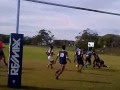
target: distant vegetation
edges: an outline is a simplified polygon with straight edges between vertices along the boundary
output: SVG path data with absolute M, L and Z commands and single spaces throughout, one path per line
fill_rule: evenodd
M 3 41 L 5 43 L 9 43 L 9 35 L 6 35 L 0 34 L 0 41 Z
M 43 29 L 38 32 L 38 34 L 32 37 L 25 36 L 24 39 L 24 44 L 27 45 L 45 46 L 47 46 L 51 44 L 52 44 L 57 47 L 59 47 L 64 44 L 67 46 L 75 46 L 85 49 L 87 49 L 88 43 L 89 42 L 94 42 L 95 44 L 95 49 L 96 49 L 101 53 L 106 53 L 110 54 L 111 53 L 117 55 L 115 54 L 120 55 L 119 52 L 120 54 L 120 35 L 111 34 L 107 34 L 103 36 L 98 36 L 100 35 L 96 32 L 92 30 L 87 28 L 87 29 L 84 30 L 78 34 L 79 35 L 75 37 L 76 40 L 74 41 L 70 40 L 72 41 L 68 40 L 56 40 L 54 36 L 51 31 Z M 0 34 L 0 40 L 1 40 L 5 43 L 9 43 L 9 35 L 6 35 Z
M 95 44 L 95 48 L 120 48 L 120 35 L 111 34 L 107 34 L 103 36 L 98 36 L 98 33 L 93 31 L 94 30 L 86 29 L 87 30 L 83 30 L 78 37 L 77 35 L 76 38 L 76 45 L 83 48 L 86 46 L 87 49 L 87 45 L 88 43 L 86 42 L 94 42 Z

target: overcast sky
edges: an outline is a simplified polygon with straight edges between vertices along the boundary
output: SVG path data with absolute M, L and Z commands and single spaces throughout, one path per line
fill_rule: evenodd
M 92 12 L 85 11 L 72 9 L 58 7 L 35 3 L 22 0 L 21 1 L 20 25 L 19 32 L 25 35 L 26 36 L 32 36 L 36 35 L 39 30 L 42 29 L 50 30 L 55 36 L 56 39 L 62 39 L 75 40 L 75 36 L 84 29 L 89 28 L 95 31 L 100 35 L 108 34 L 109 33 L 116 34 L 120 34 L 120 16 L 109 15 Z M 16 31 L 16 16 L 17 0 L 0 0 L 0 34 L 6 34 L 15 33 Z M 42 1 L 46 1 L 56 3 L 69 5 L 87 8 L 101 10 L 118 13 L 120 13 L 120 0 L 40 0 Z

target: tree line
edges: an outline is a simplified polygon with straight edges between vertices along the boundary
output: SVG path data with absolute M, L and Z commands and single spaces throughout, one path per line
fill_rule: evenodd
M 43 29 L 38 32 L 38 34 L 32 37 L 25 36 L 24 39 L 24 44 L 27 45 L 37 45 L 44 46 L 52 44 L 58 47 L 64 44 L 68 46 L 74 46 L 82 48 L 87 49 L 88 43 L 89 42 L 94 42 L 95 44 L 95 48 L 120 48 L 120 35 L 111 34 L 107 34 L 102 36 L 99 36 L 98 33 L 88 28 L 86 29 L 81 32 L 75 37 L 75 41 L 65 40 L 55 40 L 55 38 L 51 31 Z M 0 34 L 0 40 L 1 40 L 5 43 L 9 43 L 9 39 L 10 37 L 11 36 L 7 35 Z
M 102 36 L 99 36 L 98 33 L 88 28 L 79 33 L 79 35 L 75 37 L 76 39 L 76 46 L 83 48 L 87 48 L 88 41 L 89 42 L 94 42 L 95 46 L 95 48 L 120 48 L 120 35 L 111 34 L 107 34 Z

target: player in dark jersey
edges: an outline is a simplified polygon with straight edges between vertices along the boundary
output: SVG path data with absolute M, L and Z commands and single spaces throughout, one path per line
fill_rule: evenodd
M 105 67 L 109 68 L 109 65 L 108 67 L 102 59 L 100 59 L 100 69 L 101 67 Z
M 85 59 L 86 62 L 85 61 L 86 68 L 88 64 L 87 63 L 88 62 L 90 66 L 91 64 L 92 51 L 91 50 L 87 52 L 86 55 L 86 61 Z
M 94 59 L 93 63 L 93 67 L 97 67 L 96 66 L 99 68 L 104 67 L 109 67 L 106 65 L 105 64 L 103 60 L 99 58 L 98 54 L 94 51 L 93 53 Z
M 99 69 L 100 67 L 100 59 L 97 53 L 94 51 L 93 53 L 94 59 L 93 63 L 93 67 L 96 67 L 96 65 Z
M 76 66 L 78 70 L 78 71 L 82 72 L 81 71 L 84 65 L 83 58 L 83 53 L 81 49 L 77 48 L 77 50 L 75 52 L 75 57 L 74 62 L 77 62 L 77 65 Z M 80 66 L 81 64 L 81 68 Z
M 48 54 L 48 58 L 49 64 L 47 65 L 48 69 L 50 67 L 52 70 L 53 68 L 54 61 L 53 57 L 54 53 L 53 50 L 53 46 L 51 44 L 50 48 L 46 51 L 47 56 Z
M 59 77 L 63 72 L 67 63 L 67 59 L 68 60 L 70 61 L 68 57 L 68 52 L 64 49 L 66 49 L 65 45 L 63 45 L 62 48 L 61 52 L 60 50 L 57 56 L 56 61 L 59 57 L 59 61 L 60 67 L 56 72 L 55 74 L 57 81 L 59 78 Z
M 7 64 L 5 56 L 3 49 L 4 47 L 3 48 L 3 43 L 4 42 L 0 41 L 0 60 L 1 62 L 2 60 L 7 67 Z

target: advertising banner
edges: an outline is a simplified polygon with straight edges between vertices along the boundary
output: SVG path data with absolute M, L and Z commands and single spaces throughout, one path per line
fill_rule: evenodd
M 23 34 L 16 34 L 12 33 L 10 37 L 9 53 L 9 61 L 8 68 L 9 66 L 8 71 L 8 87 L 15 88 L 20 88 L 21 86 L 21 82 L 22 68 L 22 63 L 23 49 Z

